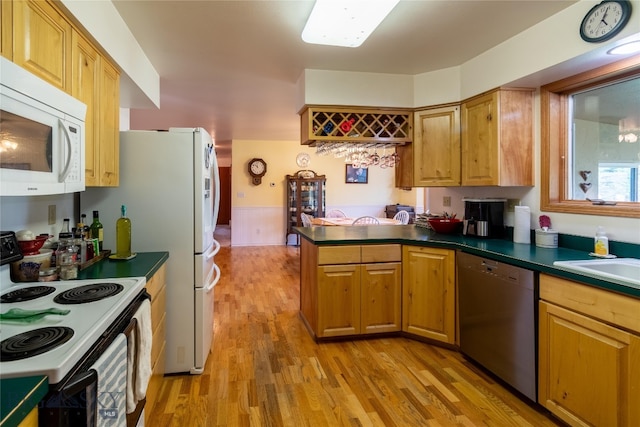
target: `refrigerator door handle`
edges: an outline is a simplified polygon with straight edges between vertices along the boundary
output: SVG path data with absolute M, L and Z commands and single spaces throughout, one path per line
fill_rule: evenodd
M 218 282 L 221 276 L 220 271 L 220 267 L 215 264 L 214 263 L 212 272 L 215 276 L 215 279 L 210 282 L 208 286 L 204 289 L 205 293 L 209 293 L 212 292 L 214 287 Z
M 206 260 L 208 261 L 212 258 L 219 252 L 220 248 L 221 247 L 219 242 L 218 241 L 214 239 L 213 242 L 213 246 L 212 250 L 208 253 L 207 258 Z

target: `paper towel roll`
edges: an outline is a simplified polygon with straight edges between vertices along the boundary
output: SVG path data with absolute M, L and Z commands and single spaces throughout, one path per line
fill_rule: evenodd
M 515 221 L 514 226 L 513 241 L 516 243 L 521 243 L 530 244 L 531 236 L 531 231 L 530 224 L 531 220 L 530 209 L 528 206 L 515 206 Z

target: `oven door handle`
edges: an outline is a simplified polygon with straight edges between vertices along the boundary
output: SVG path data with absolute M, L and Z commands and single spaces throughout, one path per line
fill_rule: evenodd
M 64 395 L 73 395 L 87 388 L 87 386 L 91 384 L 96 383 L 98 379 L 96 370 L 90 369 L 74 376 L 64 385 L 61 391 Z

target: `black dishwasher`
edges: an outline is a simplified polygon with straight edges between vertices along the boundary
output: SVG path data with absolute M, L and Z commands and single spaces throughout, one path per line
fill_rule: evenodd
M 536 358 L 536 322 L 537 276 L 533 271 L 458 251 L 457 260 L 459 303 L 460 345 L 461 352 L 496 375 L 533 401 L 537 401 Z

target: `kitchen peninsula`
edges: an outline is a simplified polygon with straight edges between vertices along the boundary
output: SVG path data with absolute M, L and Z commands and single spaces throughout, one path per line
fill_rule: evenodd
M 554 261 L 587 260 L 593 244 L 592 239 L 561 235 L 559 248 L 542 248 L 534 245 L 514 243 L 509 239 L 483 239 L 460 235 L 444 235 L 416 226 L 378 226 L 351 227 L 308 227 L 295 229 L 301 236 L 300 263 L 300 315 L 308 330 L 316 340 L 373 336 L 377 333 L 395 334 L 456 348 L 460 345 L 456 259 L 459 251 L 530 270 L 537 276 L 535 297 L 538 309 L 537 402 L 570 425 L 639 425 L 640 415 L 635 396 L 640 385 L 640 367 L 635 356 L 640 349 L 640 289 L 567 271 L 554 266 Z M 612 242 L 612 252 L 621 257 L 637 257 L 638 245 Z

